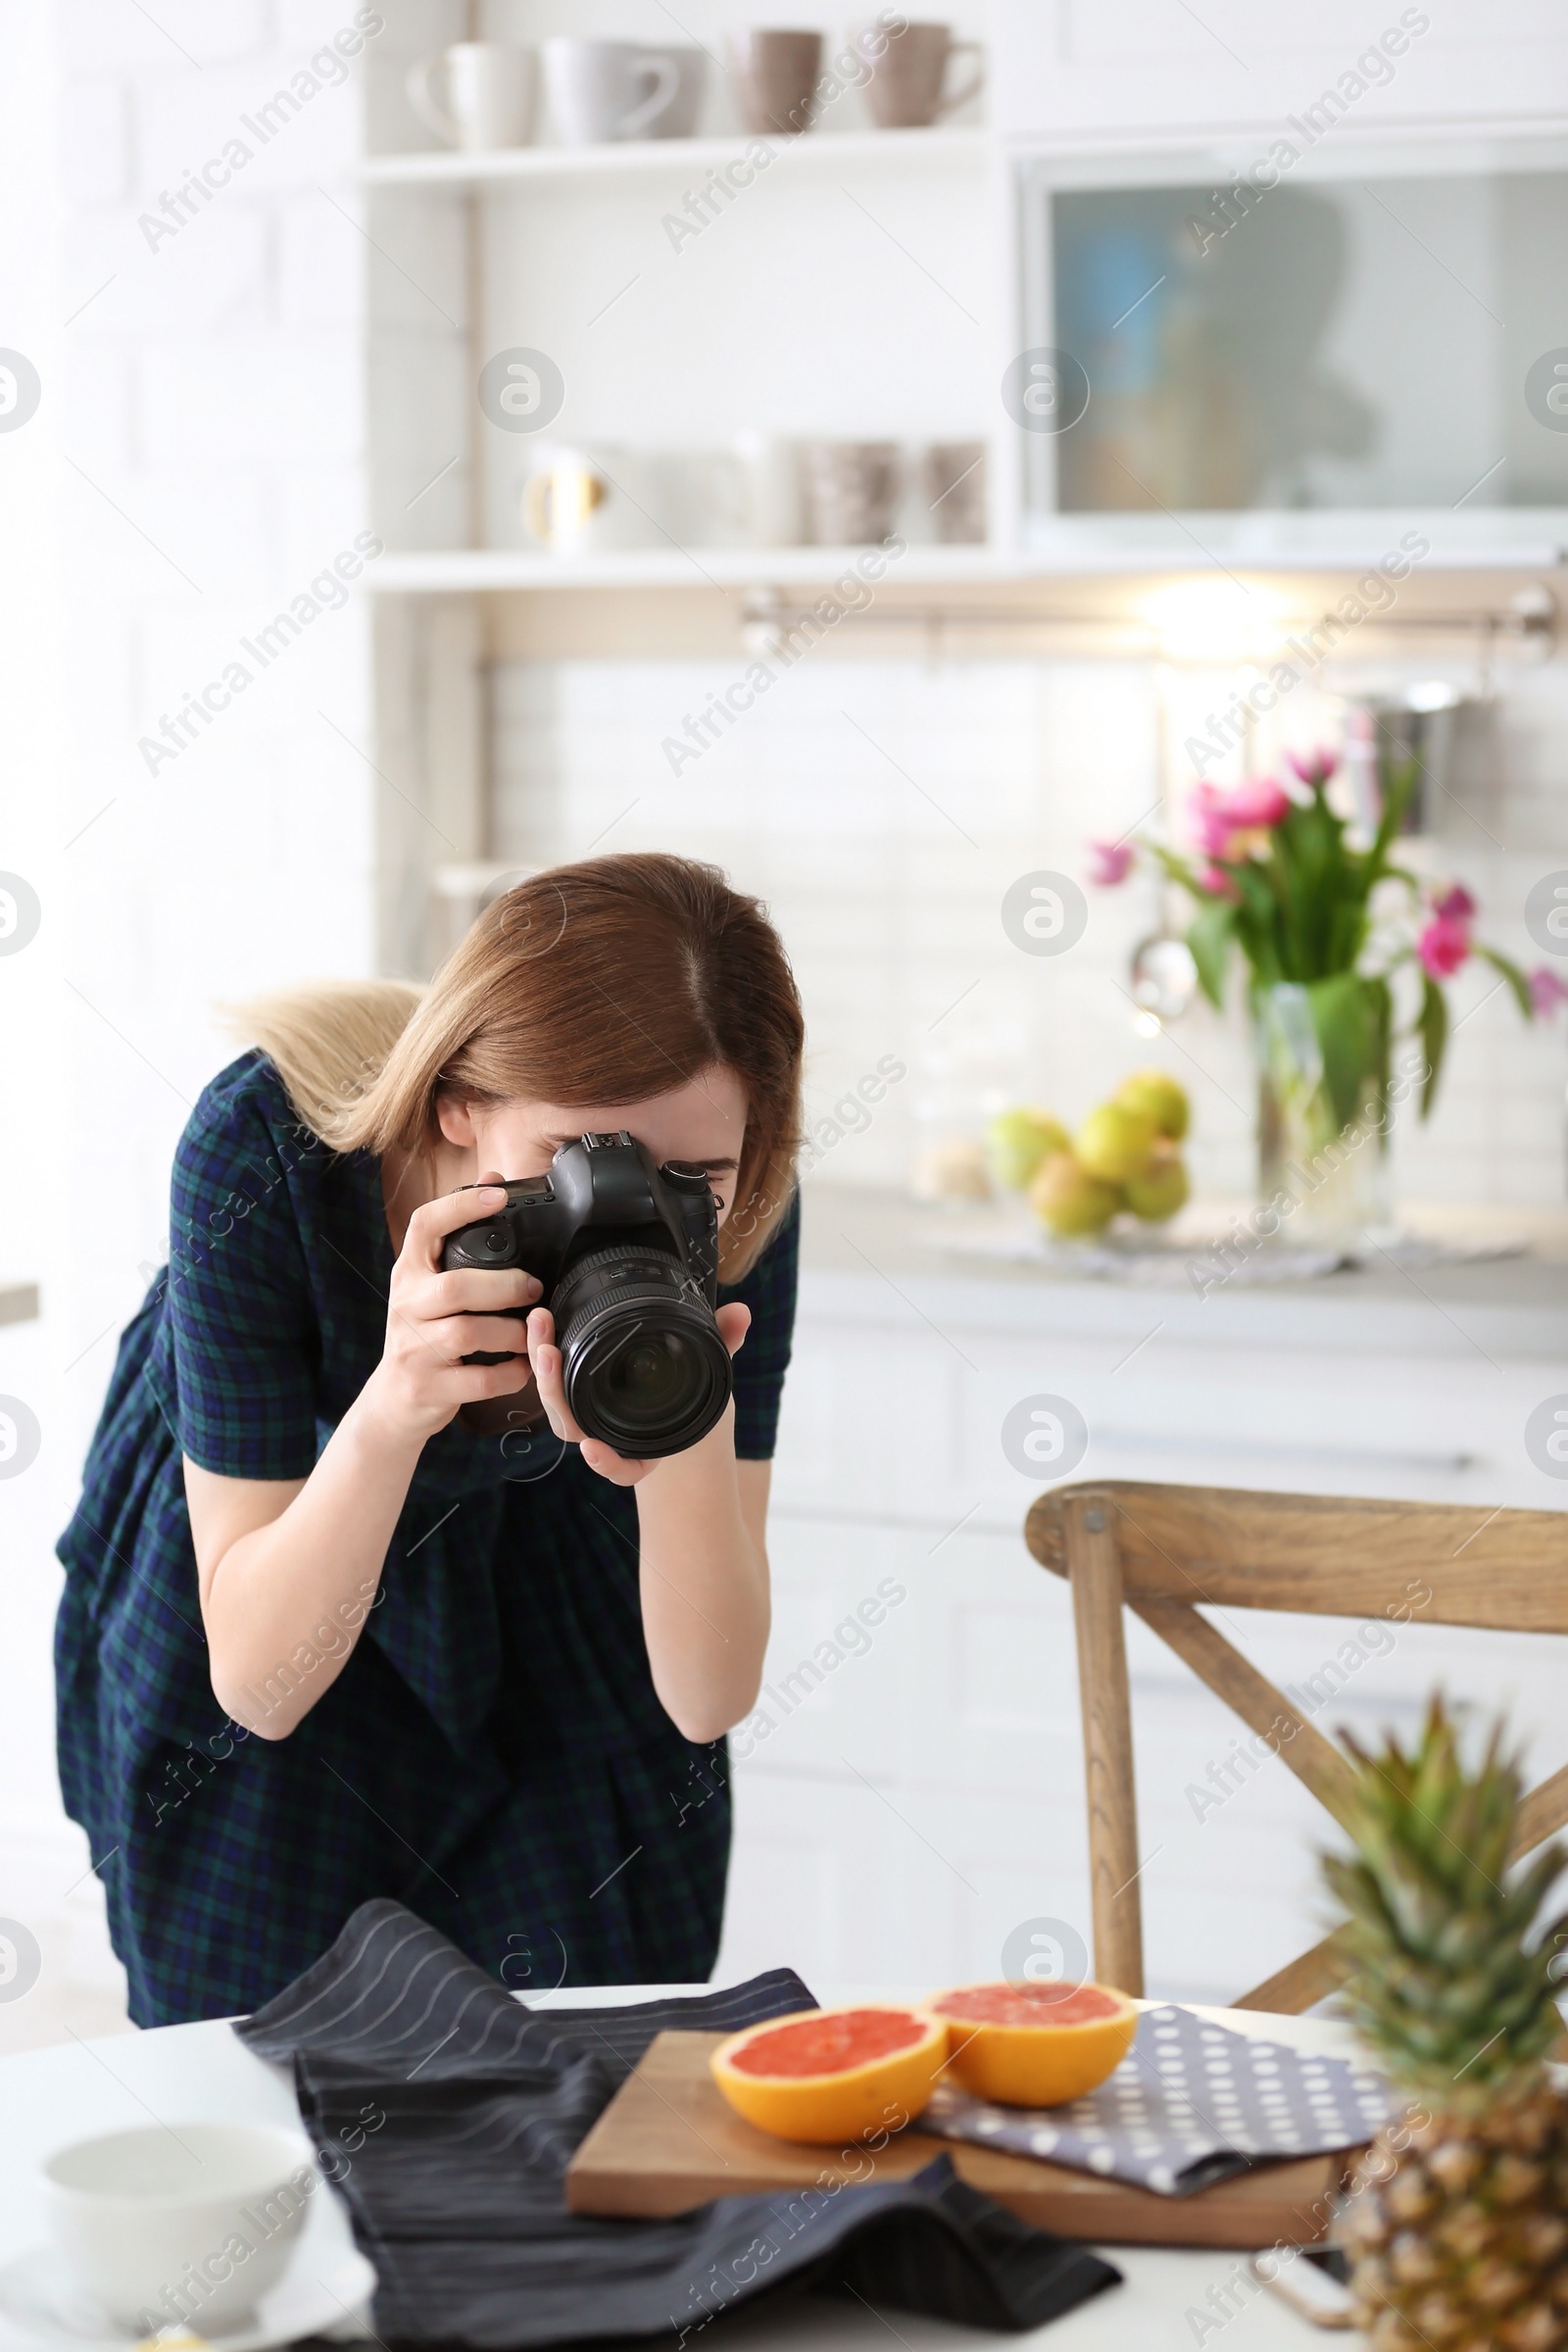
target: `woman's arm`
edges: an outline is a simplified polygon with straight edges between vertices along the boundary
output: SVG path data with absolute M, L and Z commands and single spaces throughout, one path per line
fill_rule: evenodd
M 529 1357 L 555 1434 L 580 1443 L 584 1463 L 613 1483 L 635 1486 L 640 1523 L 641 1607 L 652 1677 L 660 1701 L 684 1738 L 704 1743 L 716 1739 L 751 1711 L 757 1697 L 770 1623 L 769 1573 L 764 1542 L 770 1464 L 735 1458 L 733 1402 L 710 1434 L 683 1452 L 646 1463 L 622 1457 L 602 1442 L 586 1439 L 566 1407 L 562 1362 L 549 1310 L 536 1308 L 528 1319 Z M 733 1356 L 751 1324 L 750 1308 L 733 1301 L 717 1309 L 716 1323 Z
M 723 1419 L 697 1446 L 661 1462 L 636 1488 L 640 1523 L 642 1616 L 654 1686 L 661 1702 L 685 1739 L 702 1742 L 713 1740 L 750 1713 L 757 1700 L 770 1623 L 770 1597 L 764 1525 L 771 1464 L 734 1458 L 733 1403 Z
M 286 1737 L 324 1693 L 346 1663 L 375 1597 L 387 1549 L 419 1451 L 401 1446 L 366 1406 L 369 1384 L 338 1427 L 307 1481 L 250 1481 L 215 1474 L 185 1458 L 184 1473 L 214 1695 L 231 1718 L 267 1740 Z
M 505 1200 L 499 1187 L 446 1196 L 416 1210 L 393 1272 L 384 1354 L 305 1481 L 237 1481 L 185 1461 L 185 1483 L 215 1696 L 232 1718 L 266 1739 L 290 1734 L 341 1672 L 375 1597 L 391 1538 L 423 1444 L 467 1401 L 515 1392 L 517 1364 L 465 1365 L 460 1357 L 476 1349 L 523 1351 L 520 1311 L 540 1293 L 537 1281 L 519 1271 L 440 1271 L 440 1247 L 447 1234 Z

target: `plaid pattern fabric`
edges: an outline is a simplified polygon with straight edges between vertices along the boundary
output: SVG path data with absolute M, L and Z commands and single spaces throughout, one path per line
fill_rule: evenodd
M 378 1597 L 347 1667 L 289 1738 L 266 1742 L 225 1719 L 211 1691 L 180 1456 L 222 1475 L 302 1478 L 380 1357 L 392 1257 L 374 1158 L 333 1154 L 297 1122 L 271 1062 L 251 1053 L 206 1089 L 175 1154 L 169 1264 L 123 1336 L 74 1515 L 58 1547 L 68 1575 L 56 1631 L 59 1767 L 68 1809 L 87 1831 L 139 2026 L 254 2010 L 326 1949 L 359 1903 L 382 1895 L 407 1903 L 510 1987 L 706 1979 L 718 1943 L 729 1838 L 726 1744 L 683 1740 L 654 1695 L 640 1621 L 636 1504 L 547 1433 L 521 1446 L 451 1426 L 426 1444 L 390 1545 Z M 724 1294 L 752 1306 L 754 1326 L 735 1363 L 737 1453 L 770 1457 L 794 1318 L 799 1214 L 795 1207 L 751 1276 Z M 309 1676 L 309 1643 L 278 1663 L 278 1676 Z M 325 1626 L 319 1650 L 347 1638 Z

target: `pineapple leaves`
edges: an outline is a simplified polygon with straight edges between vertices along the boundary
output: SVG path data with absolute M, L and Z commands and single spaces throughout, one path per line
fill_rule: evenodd
M 1536 1924 L 1568 1856 L 1552 1843 L 1520 1868 L 1510 1865 L 1523 1790 L 1518 1760 L 1503 1752 L 1500 1726 L 1473 1769 L 1462 1758 L 1450 1715 L 1441 1698 L 1433 1700 L 1417 1742 L 1406 1751 L 1393 1736 L 1375 1755 L 1344 1739 L 1357 1778 L 1346 1824 L 1353 1851 L 1323 1858 L 1324 1879 L 1348 1915 L 1346 1931 L 1354 1972 L 1344 1992 L 1348 2013 L 1392 2077 L 1441 2109 L 1474 2111 L 1534 2085 L 1558 2034 L 1557 1970 L 1568 1920 Z

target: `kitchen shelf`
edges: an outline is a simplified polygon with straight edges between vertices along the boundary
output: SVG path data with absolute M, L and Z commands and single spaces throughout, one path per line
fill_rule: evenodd
M 758 142 L 754 135 L 736 134 L 730 136 L 616 142 L 581 147 L 528 146 L 485 152 L 413 151 L 365 159 L 353 176 L 369 186 L 461 187 L 541 179 L 703 173 L 747 159 Z M 834 134 L 813 132 L 766 140 L 775 161 L 788 157 L 794 168 L 818 176 L 871 163 L 899 167 L 981 165 L 993 148 L 984 129 L 936 127 Z
M 909 547 L 902 557 L 867 547 L 790 546 L 779 548 L 636 549 L 575 559 L 518 551 L 491 550 L 385 555 L 366 572 L 367 587 L 396 594 L 579 588 L 742 587 L 763 584 L 819 584 L 862 564 L 869 555 L 884 554 L 882 581 L 920 584 L 991 581 L 1017 575 L 1015 566 L 1002 566 L 990 549 L 978 546 L 930 546 Z
M 365 585 L 374 591 L 398 594 L 484 593 L 559 589 L 634 589 L 820 585 L 863 564 L 871 548 L 789 546 L 770 548 L 637 549 L 573 559 L 505 549 L 388 553 L 366 571 Z M 1200 566 L 1177 550 L 1075 547 L 1055 555 L 967 546 L 915 545 L 887 560 L 878 587 L 994 585 L 1077 577 L 1152 576 L 1225 569 L 1215 561 Z M 1424 566 L 1429 575 L 1459 571 L 1536 574 L 1561 565 L 1564 552 L 1554 547 L 1481 547 L 1446 550 Z M 1365 569 L 1369 559 L 1366 548 L 1234 554 L 1231 561 L 1245 573 L 1351 574 Z

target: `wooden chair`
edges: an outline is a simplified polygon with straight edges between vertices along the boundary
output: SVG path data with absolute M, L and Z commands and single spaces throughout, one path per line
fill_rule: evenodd
M 1134 1767 L 1122 1607 L 1128 1604 L 1254 1733 L 1275 1736 L 1281 1757 L 1335 1818 L 1343 1820 L 1351 1767 L 1334 1744 L 1223 1637 L 1195 1605 L 1308 1612 L 1361 1619 L 1410 1605 L 1411 1587 L 1432 1595 L 1410 1611 L 1423 1622 L 1531 1633 L 1568 1634 L 1568 1514 L 1108 1481 L 1062 1486 L 1039 1495 L 1027 1515 L 1024 1537 L 1035 1559 L 1071 1584 L 1085 1750 L 1096 1977 L 1141 1997 L 1144 1978 Z M 1349 1973 L 1338 1936 L 1330 1936 L 1233 2005 L 1298 2013 L 1330 1991 Z M 1525 1854 L 1568 1821 L 1568 1766 L 1530 1792 L 1522 1807 L 1515 1854 Z

